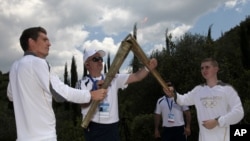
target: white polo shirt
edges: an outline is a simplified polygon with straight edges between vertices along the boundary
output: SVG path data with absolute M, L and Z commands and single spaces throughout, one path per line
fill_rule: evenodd
M 183 126 L 185 124 L 183 115 L 183 111 L 189 110 L 189 107 L 187 106 L 181 106 L 175 103 L 173 98 L 167 98 L 166 96 L 162 96 L 164 97 L 159 98 L 156 104 L 155 114 L 157 114 L 162 115 L 163 123 L 162 121 L 162 126 L 164 127 L 168 127 Z M 169 122 L 168 119 L 168 114 L 169 114 L 172 113 L 174 116 L 174 122 Z M 170 111 L 171 108 L 171 112 Z
M 115 78 L 113 78 L 113 79 L 110 86 L 109 85 L 108 90 L 107 97 L 102 101 L 99 103 L 103 103 L 103 106 L 101 106 L 102 110 L 100 110 L 100 107 L 97 108 L 95 113 L 92 119 L 92 121 L 97 123 L 106 124 L 114 123 L 119 121 L 118 106 L 118 89 L 122 88 L 123 89 L 127 87 L 128 85 L 124 83 L 126 83 L 129 76 L 129 74 L 116 74 Z M 82 80 L 78 81 L 76 87 L 82 89 L 86 89 L 91 90 L 93 86 L 93 83 L 91 79 L 87 76 L 85 76 Z M 82 108 L 82 112 L 83 118 L 85 117 L 89 109 L 89 107 L 85 107 L 87 108 Z M 92 78 L 95 80 L 100 80 L 102 79 L 102 76 L 101 76 L 97 78 Z M 105 78 L 105 74 L 103 77 L 104 78 Z

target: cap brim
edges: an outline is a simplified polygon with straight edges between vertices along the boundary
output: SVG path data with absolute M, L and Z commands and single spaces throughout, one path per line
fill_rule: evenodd
M 101 57 L 104 57 L 106 55 L 105 51 L 101 50 L 99 50 L 95 53 L 99 53 Z

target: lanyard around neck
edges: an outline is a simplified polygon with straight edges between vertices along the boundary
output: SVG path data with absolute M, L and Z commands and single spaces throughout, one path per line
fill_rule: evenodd
M 167 100 L 168 107 L 170 111 L 171 112 L 173 105 L 173 100 L 168 101 L 170 100 L 166 97 L 166 102 Z
M 97 84 L 98 80 L 94 80 L 90 75 L 87 75 L 92 82 L 93 83 L 92 90 L 93 92 L 93 90 L 97 90 L 98 89 Z M 103 74 L 102 76 L 101 74 L 101 80 L 105 79 L 104 78 Z

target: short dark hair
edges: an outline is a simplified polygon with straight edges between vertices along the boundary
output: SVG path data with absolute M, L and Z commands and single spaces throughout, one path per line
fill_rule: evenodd
M 20 39 L 20 44 L 24 52 L 28 50 L 28 42 L 29 38 L 31 38 L 36 41 L 38 37 L 40 32 L 45 33 L 43 34 L 47 34 L 46 30 L 42 27 L 30 27 L 32 28 L 28 28 L 23 31 L 21 35 L 19 41 Z

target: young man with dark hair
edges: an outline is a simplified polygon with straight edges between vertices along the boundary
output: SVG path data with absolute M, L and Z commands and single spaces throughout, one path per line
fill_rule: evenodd
M 52 104 L 52 97 L 57 101 L 65 101 L 65 100 L 76 103 L 88 103 L 92 99 L 97 100 L 101 100 L 105 98 L 107 91 L 106 89 L 101 89 L 91 92 L 85 89 L 80 90 L 72 88 L 64 84 L 53 72 L 51 68 L 45 59 L 49 53 L 50 46 L 50 42 L 47 36 L 47 33 L 45 29 L 41 27 L 32 27 L 24 30 L 20 38 L 20 43 L 22 48 L 24 52 L 24 56 L 18 60 L 14 62 L 11 68 L 9 76 L 9 82 L 7 91 L 7 95 L 10 101 L 13 101 L 16 124 L 17 136 L 17 141 L 57 141 L 56 128 L 55 130 L 56 122 L 55 115 L 53 111 Z

